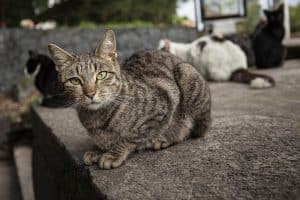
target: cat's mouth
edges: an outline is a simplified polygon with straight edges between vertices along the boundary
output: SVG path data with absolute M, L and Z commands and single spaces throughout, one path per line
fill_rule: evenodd
M 95 105 L 102 104 L 102 101 L 96 100 L 95 99 L 88 101 L 88 104 L 91 105 Z
M 104 99 L 103 99 L 100 101 L 92 100 L 86 104 L 86 106 L 88 109 L 95 110 L 100 108 L 101 107 L 105 106 L 109 101 L 108 101 Z
M 88 109 L 95 110 L 101 108 L 99 107 L 104 107 L 111 103 L 113 101 L 114 97 L 112 96 L 109 97 L 109 99 L 106 95 L 105 97 L 98 97 L 92 100 L 93 99 L 86 100 L 86 106 Z
M 96 102 L 93 101 L 87 105 L 96 105 L 100 104 L 100 102 Z

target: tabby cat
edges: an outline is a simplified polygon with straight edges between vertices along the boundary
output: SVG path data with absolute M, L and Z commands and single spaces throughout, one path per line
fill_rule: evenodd
M 186 138 L 203 136 L 209 127 L 211 112 L 211 99 L 209 89 L 205 81 L 197 71 L 190 65 L 169 53 L 156 50 L 148 50 L 135 53 L 120 66 L 117 59 L 115 35 L 112 30 L 107 30 L 93 54 L 86 55 L 73 55 L 53 44 L 49 44 L 49 50 L 58 70 L 60 82 L 64 84 L 64 90 L 70 100 L 75 104 L 82 123 L 99 148 L 99 151 L 87 151 L 82 158 L 87 166 L 96 163 L 103 169 L 109 169 L 121 166 L 130 153 L 138 149 L 148 148 L 158 150 L 179 142 Z

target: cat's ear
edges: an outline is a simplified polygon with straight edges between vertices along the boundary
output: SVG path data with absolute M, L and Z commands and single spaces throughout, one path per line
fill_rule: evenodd
M 170 40 L 166 39 L 164 40 L 165 44 L 164 47 L 169 53 L 170 49 Z
M 284 10 L 284 4 L 282 3 L 278 6 L 277 11 L 283 12 Z
M 266 16 L 270 13 L 269 12 L 268 10 L 263 10 L 263 12 Z
M 205 42 L 207 41 L 199 41 L 201 42 L 197 42 L 199 43 L 197 44 L 201 51 L 203 50 L 207 43 Z
M 284 4 L 282 4 L 284 3 L 280 4 L 278 8 L 276 13 L 277 13 L 276 17 L 277 15 L 277 20 L 280 21 L 282 21 L 284 18 Z
M 51 57 L 53 60 L 56 66 L 56 68 L 59 72 L 60 71 L 67 66 L 70 65 L 71 62 L 74 61 L 74 56 L 69 53 L 61 48 L 54 44 L 49 44 L 48 47 Z
M 268 19 L 270 15 L 270 11 L 266 10 L 263 10 L 263 12 L 267 19 Z
M 95 55 L 101 58 L 106 58 L 114 60 L 117 58 L 116 47 L 116 41 L 114 32 L 111 30 L 107 30 L 99 43 L 94 53 L 95 53 Z
M 158 49 L 164 51 L 170 52 L 170 40 L 166 39 L 163 39 L 159 41 L 159 45 Z

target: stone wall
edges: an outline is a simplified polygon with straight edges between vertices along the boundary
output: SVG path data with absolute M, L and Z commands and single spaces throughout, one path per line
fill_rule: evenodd
M 85 53 L 90 51 L 95 48 L 96 44 L 104 32 L 104 29 L 90 29 L 68 28 L 60 28 L 62 29 L 47 31 L 14 29 L 0 29 L 0 91 L 4 91 L 10 88 L 14 82 L 18 80 L 23 74 L 23 69 L 28 58 L 27 50 L 31 49 L 48 54 L 47 45 L 49 42 L 55 43 L 68 50 L 75 53 Z M 184 42 L 189 42 L 193 40 L 197 37 L 197 33 L 195 29 L 175 28 L 162 29 L 156 28 L 138 28 L 116 29 L 117 42 L 119 54 L 121 60 L 131 55 L 135 51 L 142 49 L 151 49 L 157 47 L 159 39 L 164 38 L 169 38 L 175 41 Z
M 300 199 L 300 105 L 298 99 L 300 99 L 300 61 L 288 61 L 283 68 L 261 71 L 273 77 L 276 81 L 276 87 L 265 90 L 250 90 L 248 85 L 228 83 L 210 83 L 212 98 L 212 126 L 205 138 L 190 139 L 160 151 L 140 151 L 132 154 L 122 167 L 111 170 L 100 170 L 97 165 L 89 166 L 84 166 L 82 159 L 84 152 L 95 148 L 92 138 L 88 137 L 86 130 L 81 124 L 74 109 L 52 109 L 40 107 L 35 107 L 31 113 L 35 138 L 33 148 L 33 177 L 36 200 L 68 200 L 125 199 L 136 200 L 169 199 L 173 200 L 200 199 L 210 200 L 217 199 L 245 199 L 249 200 L 264 199 L 280 200 L 287 199 Z

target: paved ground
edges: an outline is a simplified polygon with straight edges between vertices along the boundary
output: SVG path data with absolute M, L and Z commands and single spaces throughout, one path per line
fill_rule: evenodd
M 20 188 L 19 190 L 18 181 L 12 155 L 9 155 L 7 141 L 8 141 L 7 134 L 11 129 L 10 125 L 12 121 L 17 122 L 21 122 L 21 115 L 28 110 L 28 105 L 32 102 L 38 99 L 38 94 L 35 90 L 31 95 L 23 98 L 21 102 L 17 102 L 12 99 L 9 95 L 0 93 L 0 200 L 10 200 L 21 199 Z M 31 184 L 26 184 L 29 186 Z M 26 164 L 26 161 L 23 162 Z
M 78 120 L 74 111 L 68 110 L 37 108 L 36 112 L 43 121 L 36 120 L 36 131 L 40 136 L 36 154 L 36 175 L 40 189 L 39 196 L 43 196 L 47 199 L 54 199 L 59 196 L 65 199 L 81 199 L 90 193 L 89 187 L 99 195 L 104 196 L 109 199 L 273 199 L 300 199 L 300 193 L 300 61 L 287 61 L 284 68 L 262 71 L 274 77 L 277 83 L 275 88 L 263 90 L 250 90 L 247 85 L 232 83 L 210 83 L 213 100 L 213 123 L 210 131 L 205 139 L 189 140 L 161 151 L 154 152 L 150 151 L 137 153 L 131 156 L 129 160 L 120 168 L 112 170 L 100 170 L 97 166 L 87 167 L 83 166 L 82 157 L 84 151 L 92 148 L 93 144 Z M 55 192 L 56 188 L 60 188 L 64 191 Z M 39 160 L 43 160 L 43 166 L 39 165 Z M 53 167 L 47 167 L 51 163 Z
M 21 200 L 20 192 L 17 180 L 17 178 L 14 165 L 12 162 L 4 161 L 0 161 L 0 199 L 3 200 Z
M 21 145 L 16 145 L 14 148 L 14 159 L 16 167 L 18 174 L 18 180 L 20 187 L 22 196 L 22 200 L 34 200 L 33 182 L 32 175 L 32 147 L 27 145 Z
M 9 122 L 5 117 L 1 117 L 0 120 L 0 200 L 19 200 L 21 199 L 16 172 L 12 159 L 8 154 L 7 148 L 5 144 L 2 144 L 7 140 L 6 135 L 7 131 L 9 131 Z

